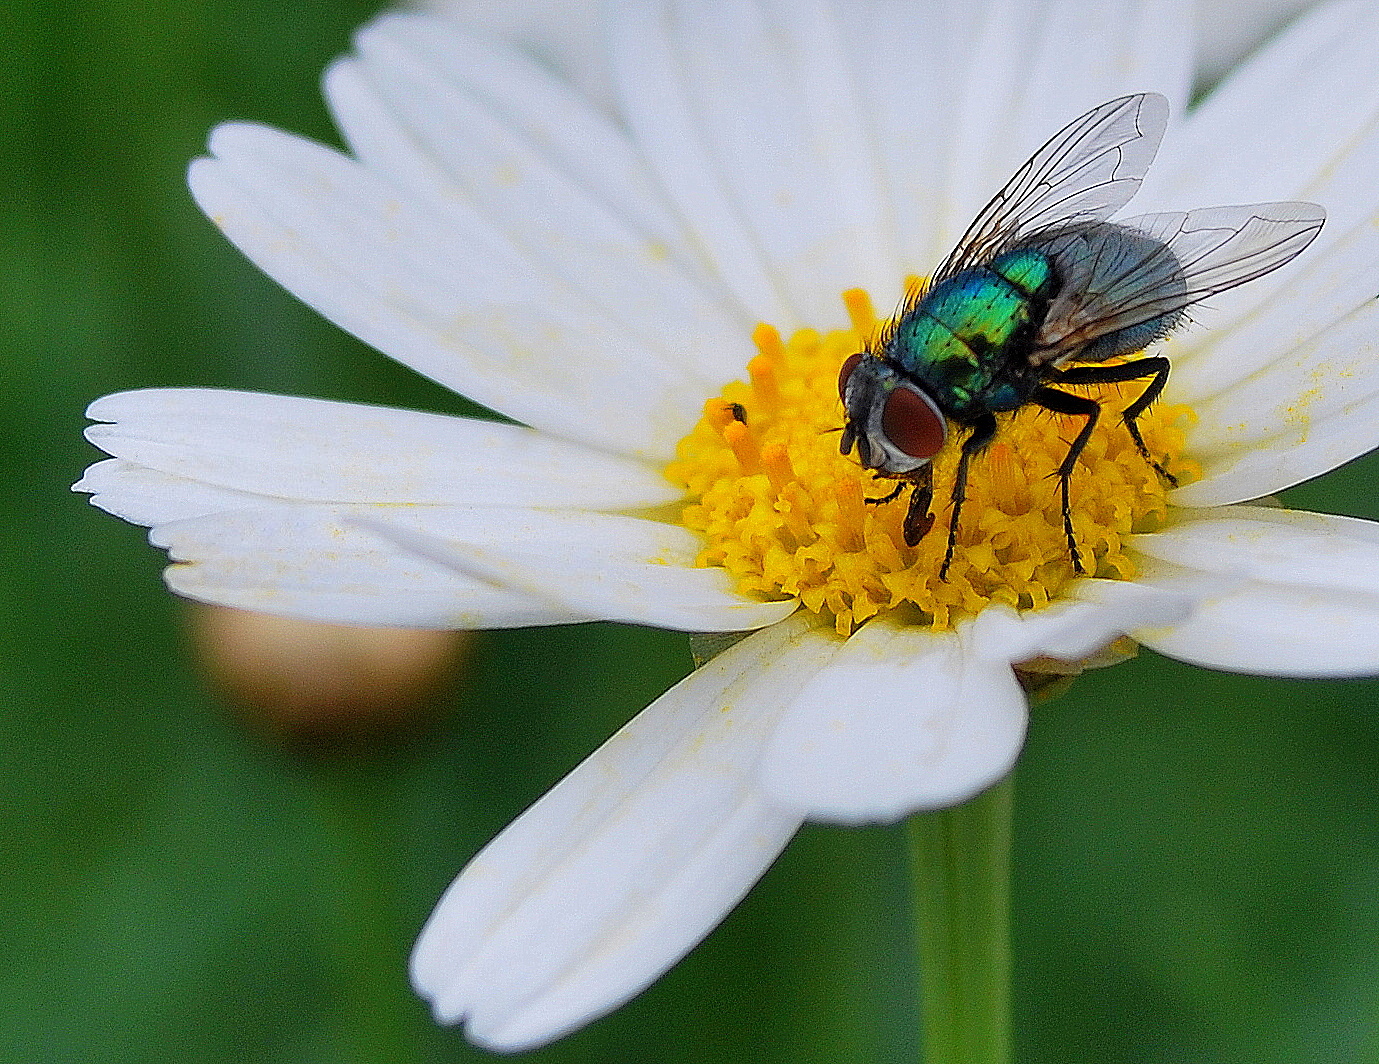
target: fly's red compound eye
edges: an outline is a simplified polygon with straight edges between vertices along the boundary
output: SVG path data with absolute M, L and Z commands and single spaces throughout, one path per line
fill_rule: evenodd
M 838 380 L 839 397 L 845 399 L 847 382 L 865 355 L 860 353 L 855 353 L 847 358 L 840 369 Z
M 946 433 L 946 422 L 941 413 L 929 399 L 916 389 L 909 387 L 897 387 L 887 396 L 882 414 L 882 429 L 890 443 L 897 449 L 912 458 L 925 459 L 933 457 L 942 447 Z

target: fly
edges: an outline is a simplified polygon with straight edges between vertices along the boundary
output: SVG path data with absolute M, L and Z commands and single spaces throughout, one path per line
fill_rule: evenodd
M 934 524 L 931 459 L 940 451 L 952 426 L 965 431 L 953 485 L 946 551 L 938 576 L 945 579 L 954 553 L 970 463 L 997 435 L 997 415 L 1031 404 L 1084 421 L 1057 470 L 1063 525 L 1075 573 L 1087 572 L 1073 532 L 1069 480 L 1102 412 L 1100 402 L 1064 388 L 1146 381 L 1145 388 L 1119 415 L 1137 449 L 1167 483 L 1177 483 L 1145 446 L 1136 419 L 1161 395 L 1172 367 L 1164 355 L 1146 355 L 1106 365 L 1107 360 L 1142 352 L 1180 324 L 1189 305 L 1269 273 L 1293 259 L 1315 238 L 1324 223 L 1324 209 L 1308 202 L 1282 202 L 1216 207 L 1108 220 L 1135 195 L 1160 145 L 1169 105 L 1161 94 L 1146 93 L 1112 99 L 1074 121 L 1041 147 L 985 206 L 924 289 L 914 295 L 868 349 L 849 358 L 840 371 L 839 390 L 846 413 L 840 447 L 877 476 L 901 482 L 880 504 L 911 490 L 902 532 L 908 545 L 917 545 Z

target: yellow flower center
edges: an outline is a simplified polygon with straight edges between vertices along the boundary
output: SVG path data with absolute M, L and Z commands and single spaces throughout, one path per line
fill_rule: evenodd
M 808 609 L 831 617 L 841 635 L 883 611 L 904 610 L 914 622 L 945 630 L 994 602 L 1026 610 L 1046 606 L 1075 573 L 1064 528 L 1057 470 L 1082 422 L 1029 404 L 999 418 L 995 440 L 971 460 L 952 561 L 944 579 L 938 576 L 947 546 L 952 488 L 963 432 L 952 433 L 933 463 L 933 527 L 916 546 L 907 546 L 902 529 L 909 491 L 879 505 L 868 502 L 891 494 L 898 481 L 877 478 L 839 450 L 843 413 L 838 393 L 838 373 L 846 357 L 863 350 L 878 324 L 867 294 L 854 290 L 844 294 L 853 327 L 824 333 L 805 329 L 784 340 L 773 326 L 759 325 L 753 334 L 759 353 L 748 365 L 749 382 L 733 382 L 706 403 L 703 418 L 681 442 L 665 474 L 691 495 L 681 520 L 706 540 L 697 564 L 726 568 L 744 595 L 768 599 L 796 598 Z M 1070 483 L 1070 516 L 1085 568 L 1099 577 L 1130 579 L 1136 570 L 1125 549 L 1127 536 L 1160 528 L 1167 517 L 1166 485 L 1137 448 L 1118 416 L 1103 416 L 1079 458 Z M 1188 407 L 1158 403 L 1137 419 L 1149 452 L 1181 482 L 1200 473 L 1181 453 Z M 1142 382 L 1077 389 L 1117 414 L 1144 390 Z

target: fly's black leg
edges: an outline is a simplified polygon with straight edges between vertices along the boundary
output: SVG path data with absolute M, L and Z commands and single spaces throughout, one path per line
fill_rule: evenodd
M 1171 367 L 1169 360 L 1162 356 L 1151 356 L 1118 365 L 1104 366 L 1079 366 L 1064 370 L 1052 376 L 1053 381 L 1060 384 L 1087 385 L 1124 383 L 1149 377 L 1154 378 L 1145 389 L 1122 413 L 1122 421 L 1140 453 L 1161 477 L 1174 487 L 1179 483 L 1147 449 L 1136 420 L 1161 394 L 1167 382 Z
M 945 580 L 955 551 L 957 532 L 962 505 L 965 499 L 968 468 L 972 456 L 987 446 L 997 432 L 997 423 L 993 414 L 987 412 L 973 423 L 970 434 L 964 442 L 959 457 L 951 498 L 952 508 L 945 556 L 938 575 L 941 580 Z
M 933 494 L 932 485 L 932 465 L 925 465 L 920 471 L 904 477 L 896 487 L 884 496 L 863 500 L 870 505 L 881 505 L 896 499 L 907 487 L 912 490 L 902 528 L 905 541 L 909 546 L 916 546 L 932 527 L 934 519 L 930 509 Z
M 1075 573 L 1086 573 L 1077 545 L 1071 518 L 1069 490 L 1071 474 L 1095 427 L 1100 413 L 1100 405 L 1091 398 L 1069 394 L 1049 387 L 1039 387 L 1031 398 L 1034 403 L 1055 413 L 1084 417 L 1086 421 L 1057 470 L 1060 486 L 1063 525 Z M 1121 367 L 1105 367 L 1112 370 Z
M 931 529 L 935 520 L 931 508 L 933 494 L 932 483 L 932 465 L 926 465 L 914 475 L 911 494 L 907 511 L 902 528 L 904 539 L 908 546 L 916 546 Z
M 1167 382 L 1171 366 L 1167 357 L 1153 356 L 1128 364 L 1135 366 L 1143 366 L 1154 373 L 1154 378 L 1146 389 L 1123 413 L 1122 418 L 1139 451 L 1171 486 L 1178 486 L 1177 478 L 1166 470 L 1149 452 L 1143 440 L 1136 420 L 1161 394 Z
M 882 497 L 874 498 L 865 498 L 865 502 L 870 505 L 881 505 L 894 500 L 902 493 L 907 486 L 907 482 L 902 481 L 891 491 Z

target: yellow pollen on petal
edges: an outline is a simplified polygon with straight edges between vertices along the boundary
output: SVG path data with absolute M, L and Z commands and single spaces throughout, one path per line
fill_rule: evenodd
M 829 617 L 842 635 L 884 611 L 904 610 L 907 620 L 944 630 L 995 602 L 1032 610 L 1048 605 L 1076 574 L 1065 534 L 1057 471 L 1083 420 L 1054 414 L 1031 403 L 998 418 L 999 428 L 991 444 L 971 460 L 953 557 L 945 578 L 939 576 L 947 545 L 954 477 L 964 431 L 953 432 L 933 463 L 933 528 L 914 546 L 906 545 L 902 528 L 911 493 L 908 483 L 875 477 L 839 450 L 844 414 L 836 382 L 843 361 L 866 346 L 879 323 L 866 292 L 851 290 L 842 296 L 852 327 L 823 333 L 804 328 L 785 340 L 773 326 L 759 325 L 752 335 L 759 353 L 747 366 L 748 381 L 732 382 L 706 403 L 701 421 L 680 443 L 666 474 L 692 497 L 681 520 L 705 540 L 697 564 L 725 568 L 743 595 L 766 599 L 796 598 L 806 608 Z M 1136 575 L 1127 537 L 1162 527 L 1168 515 L 1167 485 L 1138 450 L 1118 414 L 1142 392 L 1147 381 L 1073 389 L 1102 403 L 1104 413 L 1073 471 L 1070 486 L 1070 516 L 1084 567 L 1099 578 L 1128 579 Z M 1201 475 L 1196 464 L 1181 455 L 1191 408 L 1160 402 L 1137 419 L 1149 452 L 1181 483 Z M 899 486 L 904 489 L 890 502 L 876 503 Z

